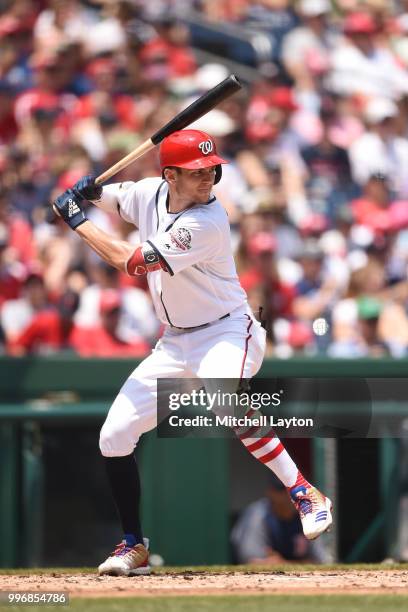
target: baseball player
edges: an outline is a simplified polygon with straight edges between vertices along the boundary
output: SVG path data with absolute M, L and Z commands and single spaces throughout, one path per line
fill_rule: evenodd
M 157 315 L 166 329 L 152 352 L 131 374 L 114 400 L 100 434 L 100 446 L 123 530 L 123 540 L 99 568 L 99 574 L 130 575 L 149 573 L 147 541 L 143 537 L 139 516 L 140 482 L 134 450 L 141 435 L 157 426 L 157 379 L 181 377 L 207 379 L 222 378 L 249 379 L 257 373 L 262 363 L 265 347 L 265 330 L 252 314 L 237 276 L 230 243 L 230 230 L 226 212 L 212 193 L 213 185 L 220 181 L 225 160 L 218 156 L 213 138 L 202 131 L 185 129 L 174 133 L 164 139 L 160 147 L 161 177 L 144 179 L 140 181 L 98 186 L 92 177 L 85 177 L 55 200 L 54 209 L 85 242 L 108 263 L 130 275 L 146 274 Z M 239 437 L 250 453 L 274 472 L 286 487 L 300 515 L 305 536 L 313 540 L 331 526 L 331 502 L 305 479 L 273 431 L 261 438 L 252 427 L 239 432 Z M 83 205 L 85 199 L 109 213 L 115 212 L 139 229 L 141 243 L 136 246 L 109 236 L 87 219 Z M 255 411 L 248 409 L 248 417 Z

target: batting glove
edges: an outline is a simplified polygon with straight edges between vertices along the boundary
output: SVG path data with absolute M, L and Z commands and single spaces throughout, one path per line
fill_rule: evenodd
M 54 211 L 74 230 L 80 225 L 86 221 L 88 221 L 83 207 L 82 199 L 75 196 L 72 190 L 69 189 L 59 196 L 55 201 L 53 205 Z
M 76 197 L 90 201 L 97 200 L 101 198 L 103 189 L 101 185 L 97 185 L 95 182 L 95 177 L 89 175 L 83 177 L 72 187 L 72 191 L 73 191 Z

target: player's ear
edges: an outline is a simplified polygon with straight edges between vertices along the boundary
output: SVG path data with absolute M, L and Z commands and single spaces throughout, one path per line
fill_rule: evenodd
M 177 169 L 173 167 L 169 167 L 164 169 L 163 174 L 164 179 L 170 184 L 175 184 L 176 180 L 177 173 Z

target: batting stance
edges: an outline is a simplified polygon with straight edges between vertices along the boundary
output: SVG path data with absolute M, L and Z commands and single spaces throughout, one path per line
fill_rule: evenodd
M 114 400 L 100 434 L 100 445 L 124 534 L 123 540 L 99 568 L 99 574 L 128 575 L 149 573 L 147 542 L 143 537 L 139 516 L 140 482 L 134 450 L 141 435 L 157 426 L 157 379 L 182 377 L 203 379 L 220 378 L 251 379 L 260 368 L 265 351 L 265 331 L 252 314 L 238 279 L 231 249 L 229 224 L 225 210 L 212 194 L 213 185 L 220 181 L 225 160 L 218 156 L 212 136 L 200 131 L 187 129 L 173 133 L 162 141 L 160 148 L 161 178 L 147 178 L 140 181 L 98 186 L 92 177 L 85 177 L 57 198 L 53 206 L 72 229 L 109 264 L 132 275 L 146 274 L 157 315 L 166 329 L 152 352 L 131 374 Z M 286 487 L 300 515 L 305 537 L 315 539 L 331 525 L 331 502 L 305 479 L 273 431 L 261 438 L 252 428 L 239 433 L 239 437 L 250 453 L 275 473 Z M 136 246 L 109 236 L 87 219 L 82 205 L 86 199 L 107 212 L 116 212 L 139 228 L 141 244 Z

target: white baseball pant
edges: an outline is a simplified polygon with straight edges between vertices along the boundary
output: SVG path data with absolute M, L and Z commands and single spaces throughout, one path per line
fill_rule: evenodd
M 141 435 L 157 426 L 157 379 L 166 378 L 198 378 L 202 379 L 223 378 L 250 379 L 257 373 L 261 366 L 264 355 L 266 332 L 255 318 L 246 303 L 232 312 L 228 318 L 217 321 L 210 326 L 197 331 L 182 333 L 168 328 L 151 353 L 132 373 L 124 384 L 110 409 L 100 434 L 100 449 L 103 456 L 110 457 L 126 456 L 132 453 Z

